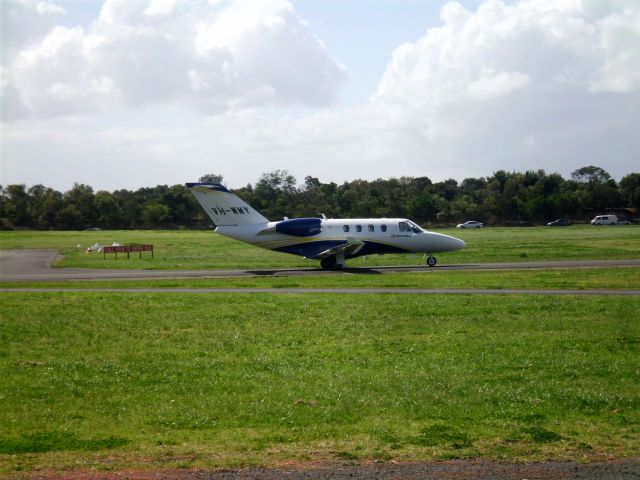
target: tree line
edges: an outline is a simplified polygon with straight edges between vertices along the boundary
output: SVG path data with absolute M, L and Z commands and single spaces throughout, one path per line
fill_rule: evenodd
M 601 167 L 587 166 L 574 171 L 569 179 L 543 170 L 520 172 L 498 171 L 487 177 L 467 178 L 461 182 L 451 179 L 434 183 L 427 177 L 404 177 L 369 181 L 357 180 L 341 184 L 320 182 L 316 177 L 307 176 L 301 186 L 285 169 L 264 173 L 257 182 L 233 191 L 272 221 L 287 217 L 319 216 L 324 213 L 329 217 L 396 217 L 409 218 L 423 225 L 446 225 L 472 219 L 498 225 L 523 224 L 538 224 L 560 217 L 582 222 L 594 214 L 625 210 L 629 216 L 636 216 L 640 205 L 640 173 L 630 173 L 617 182 Z M 88 228 L 119 229 L 208 228 L 212 223 L 184 185 L 161 185 L 136 190 L 94 191 L 90 186 L 76 183 L 69 191 L 63 192 L 41 185 L 27 187 L 23 184 L 0 187 L 0 227 L 4 229 L 20 228 L 78 230 Z M 223 176 L 207 173 L 199 181 L 224 182 Z

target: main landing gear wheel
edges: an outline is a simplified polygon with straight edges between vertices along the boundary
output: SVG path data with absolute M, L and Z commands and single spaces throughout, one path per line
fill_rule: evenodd
M 436 257 L 430 256 L 427 259 L 427 264 L 429 267 L 433 267 L 435 266 L 437 262 Z
M 335 256 L 325 258 L 321 259 L 320 265 L 323 270 L 339 270 L 341 269 L 343 265 L 338 263 L 335 257 Z

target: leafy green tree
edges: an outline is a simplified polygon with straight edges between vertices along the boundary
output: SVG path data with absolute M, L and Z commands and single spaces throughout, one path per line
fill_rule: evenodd
M 293 215 L 294 207 L 293 201 L 296 194 L 296 179 L 285 170 L 275 170 L 275 171 L 263 173 L 253 190 L 253 197 L 256 201 L 258 210 L 261 210 L 266 217 L 273 220 L 275 219 Z
M 15 185 L 7 185 L 5 192 L 6 196 L 5 213 L 6 218 L 14 225 L 19 226 L 30 226 L 32 223 L 32 218 L 29 204 L 30 200 L 24 184 Z
M 472 219 L 476 220 L 482 217 L 476 214 L 477 210 L 477 206 L 466 196 L 456 198 L 453 202 L 450 203 L 450 214 L 451 218 L 457 222 L 463 222 L 467 220 Z
M 171 224 L 174 226 L 192 226 L 197 210 L 201 210 L 200 206 L 191 193 L 184 185 L 178 184 L 170 187 L 164 194 L 161 202 L 168 207 L 170 212 Z
M 620 182 L 620 187 L 621 193 L 626 200 L 628 207 L 635 209 L 636 216 L 640 215 L 640 173 L 630 173 L 622 178 Z
M 4 218 L 5 216 L 5 206 L 8 200 L 6 191 L 2 185 L 0 185 L 0 218 Z
M 458 184 L 456 180 L 452 179 L 448 179 L 448 180 L 434 184 L 434 189 L 437 194 L 443 198 L 448 201 L 452 201 L 458 194 Z
M 234 190 L 236 194 L 272 220 L 288 216 L 316 216 L 324 213 L 331 217 L 407 217 L 419 222 L 450 223 L 471 219 L 497 224 L 542 222 L 559 217 L 578 219 L 594 210 L 628 206 L 638 209 L 640 201 L 640 174 L 632 173 L 625 176 L 618 185 L 607 172 L 599 167 L 589 166 L 576 170 L 568 181 L 557 173 L 547 174 L 543 169 L 520 172 L 498 171 L 486 178 L 466 178 L 459 184 L 453 178 L 433 184 L 428 177 L 406 177 L 372 180 L 356 180 L 338 185 L 332 182 L 324 184 L 317 177 L 307 176 L 303 185 L 297 188 L 295 178 L 284 169 L 264 173 L 256 183 Z M 135 191 L 123 190 L 94 192 L 88 185 L 75 184 L 65 195 L 38 184 L 26 190 L 25 185 L 11 185 L 0 189 L 0 218 L 21 227 L 52 228 L 83 228 L 96 225 L 108 228 L 177 228 L 210 225 L 210 220 L 184 185 L 145 187 Z M 222 182 L 222 176 L 209 174 L 200 180 Z
M 68 211 L 74 211 L 74 219 L 77 213 L 79 216 L 79 223 L 74 223 L 74 228 L 87 227 L 95 226 L 97 216 L 94 201 L 94 193 L 92 187 L 82 184 L 74 183 L 73 187 L 64 194 L 64 203 L 65 207 L 72 207 L 74 208 Z
M 199 178 L 199 182 L 204 183 L 206 182 L 213 183 L 223 184 L 223 178 L 225 178 L 221 175 L 209 173 L 204 175 Z
M 106 191 L 98 191 L 95 196 L 94 203 L 97 215 L 96 223 L 100 228 L 114 229 L 123 228 L 123 220 L 122 209 L 112 194 Z
M 287 170 L 275 170 L 275 171 L 263 173 L 255 186 L 256 191 L 264 190 L 266 192 L 280 192 L 293 193 L 295 190 L 296 181 L 294 177 L 289 174 Z
M 492 185 L 493 190 L 497 190 L 499 193 L 503 193 L 506 182 L 509 176 L 504 170 L 499 170 L 490 177 L 486 181 Z
M 167 227 L 170 222 L 170 212 L 168 206 L 155 202 L 146 204 L 143 210 L 142 217 L 144 225 L 148 228 L 156 228 Z
M 322 190 L 320 181 L 316 177 L 307 176 L 305 179 L 305 183 L 299 191 L 297 196 L 295 212 L 295 216 L 302 217 L 318 216 L 326 212 L 326 199 L 324 191 Z
M 4 187 L 0 184 L 0 230 L 14 230 L 14 226 L 8 218 L 7 213 L 7 208 L 10 202 L 7 192 Z
M 58 222 L 61 228 L 67 230 L 80 230 L 86 228 L 86 223 L 84 222 L 84 218 L 81 211 L 73 204 L 66 204 L 58 214 Z
M 51 188 L 45 188 L 43 192 L 39 192 L 38 199 L 32 209 L 38 228 L 43 228 L 48 229 L 55 228 L 59 228 L 58 216 L 64 205 L 63 194 Z M 30 196 L 35 197 L 32 193 L 30 188 Z
M 583 205 L 597 211 L 603 211 L 607 209 L 621 206 L 623 200 L 620 194 L 619 188 L 608 172 L 599 167 L 593 166 L 588 166 L 575 170 L 571 175 L 572 179 L 578 183 L 578 190 L 582 192 L 580 196 Z
M 571 173 L 572 179 L 579 183 L 591 184 L 598 183 L 605 183 L 611 180 L 611 175 L 603 169 L 599 167 L 593 166 L 588 166 L 577 169 Z
M 29 188 L 27 192 L 29 199 L 28 203 L 31 220 L 31 226 L 38 228 L 47 228 L 47 222 L 43 214 L 44 200 L 46 193 L 46 189 L 43 185 L 39 184 Z
M 487 185 L 487 180 L 484 178 L 465 178 L 460 185 L 460 190 L 468 194 L 473 194 L 478 191 L 486 189 Z
M 420 223 L 431 222 L 436 219 L 437 211 L 436 203 L 434 198 L 429 192 L 424 192 L 419 194 L 408 200 L 408 216 L 416 221 Z
M 143 226 L 142 218 L 142 204 L 136 193 L 122 189 L 113 192 L 112 196 L 114 200 L 120 207 L 121 217 L 119 224 L 119 228 L 139 228 Z

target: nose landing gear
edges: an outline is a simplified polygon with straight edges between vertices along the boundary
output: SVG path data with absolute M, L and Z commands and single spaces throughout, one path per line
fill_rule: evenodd
M 435 266 L 437 262 L 436 257 L 430 255 L 427 259 L 427 261 L 426 262 L 429 267 L 433 267 Z

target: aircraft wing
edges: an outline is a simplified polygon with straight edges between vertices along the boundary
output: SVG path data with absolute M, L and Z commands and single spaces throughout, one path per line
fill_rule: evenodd
M 321 252 L 313 256 L 307 258 L 320 259 L 325 258 L 339 253 L 343 253 L 350 256 L 356 254 L 365 244 L 364 242 L 355 238 L 349 237 L 345 243 L 332 247 Z

